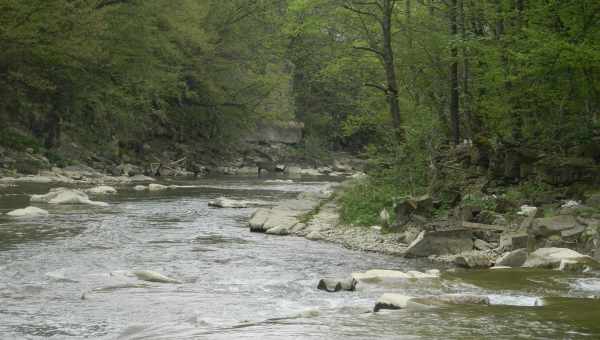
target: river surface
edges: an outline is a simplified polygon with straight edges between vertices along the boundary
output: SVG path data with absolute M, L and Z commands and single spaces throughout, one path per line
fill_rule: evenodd
M 221 196 L 272 201 L 295 196 L 300 192 L 321 190 L 328 182 L 311 180 L 284 183 L 252 178 L 216 178 L 176 183 L 190 187 L 153 193 L 132 191 L 133 185 L 117 187 L 119 195 L 96 199 L 110 202 L 110 207 L 36 205 L 49 211 L 50 215 L 41 219 L 11 219 L 0 215 L 0 339 L 374 339 L 600 339 L 600 299 L 600 280 L 596 275 L 576 276 L 550 271 L 525 271 L 521 270 L 446 272 L 441 279 L 360 285 L 356 292 L 326 293 L 316 289 L 318 279 L 330 276 L 348 276 L 353 272 L 371 269 L 424 270 L 440 267 L 432 263 L 348 250 L 338 245 L 290 237 L 250 233 L 245 223 L 254 209 L 218 209 L 207 207 L 208 200 Z M 492 306 L 442 308 L 423 311 L 390 311 L 371 313 L 375 301 L 383 292 L 396 292 L 414 296 L 458 292 L 484 294 L 491 297 Z M 24 184 L 0 191 L 0 213 L 29 206 L 27 194 L 48 192 L 48 186 Z M 148 283 L 127 275 L 132 270 L 152 270 L 180 280 L 181 284 Z

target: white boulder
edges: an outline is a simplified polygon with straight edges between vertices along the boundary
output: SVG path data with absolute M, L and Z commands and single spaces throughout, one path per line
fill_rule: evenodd
M 48 211 L 35 207 L 30 206 L 26 208 L 14 210 L 8 213 L 7 212 L 7 216 L 16 217 L 37 217 L 46 216 L 49 214 Z
M 148 189 L 149 188 L 143 185 L 136 185 L 133 189 L 136 191 L 144 191 Z
M 550 268 L 555 269 L 560 267 L 563 261 L 567 260 L 569 262 L 564 262 L 564 267 L 568 264 L 571 268 L 576 263 L 583 263 L 592 266 L 597 266 L 598 264 L 594 259 L 588 256 L 567 248 L 540 248 L 530 254 L 522 267 Z
M 51 204 L 84 204 L 98 206 L 108 206 L 108 204 L 104 202 L 93 201 L 83 192 L 79 190 L 70 189 L 64 188 L 55 188 L 50 190 L 50 192 L 44 195 L 32 195 L 30 199 L 31 202 L 41 202 Z
M 151 191 L 161 191 L 169 189 L 169 187 L 164 185 L 159 184 L 155 184 L 153 183 L 148 185 L 148 190 Z

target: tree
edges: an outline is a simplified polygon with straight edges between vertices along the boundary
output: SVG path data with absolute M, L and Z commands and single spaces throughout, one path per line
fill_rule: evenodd
M 363 31 L 367 46 L 355 46 L 356 49 L 367 51 L 376 55 L 380 58 L 384 69 L 386 82 L 385 86 L 371 83 L 364 84 L 379 89 L 385 94 L 389 106 L 389 110 L 398 141 L 404 141 L 404 133 L 402 123 L 402 118 L 398 96 L 399 96 L 396 68 L 392 38 L 392 19 L 396 10 L 397 0 L 378 0 L 369 2 L 346 0 L 343 6 L 346 9 L 361 17 Z M 373 36 L 365 20 L 375 21 L 379 27 L 379 32 L 378 36 Z

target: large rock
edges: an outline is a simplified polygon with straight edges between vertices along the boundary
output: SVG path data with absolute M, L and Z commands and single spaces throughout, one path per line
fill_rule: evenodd
M 26 208 L 14 210 L 6 214 L 7 216 L 16 217 L 40 217 L 49 215 L 48 211 L 35 207 L 30 206 Z
M 332 278 L 326 278 L 320 280 L 317 287 L 320 290 L 324 290 L 328 292 L 336 292 L 344 290 L 347 291 L 354 291 L 358 282 L 353 278 L 342 279 Z
M 277 207 L 271 209 L 258 209 L 252 216 L 249 222 L 249 227 L 252 232 L 267 232 L 272 229 L 271 234 L 284 235 L 288 234 L 291 229 L 299 222 L 298 217 L 302 212 L 288 209 L 281 209 Z
M 93 201 L 83 192 L 78 190 L 63 188 L 55 188 L 51 189 L 49 193 L 44 195 L 32 195 L 30 199 L 32 203 L 33 202 L 41 202 L 51 204 L 82 204 L 100 206 L 108 206 L 108 204 L 104 202 Z
M 566 248 L 540 248 L 530 254 L 522 267 L 551 268 L 559 268 L 561 261 L 566 260 L 584 263 L 596 267 L 598 263 L 589 256 L 581 254 L 576 251 Z
M 538 218 L 533 221 L 531 228 L 531 232 L 533 235 L 546 237 L 548 236 L 560 234 L 569 230 L 577 227 L 578 225 L 577 221 L 575 217 L 570 215 L 559 215 L 551 217 L 543 218 Z
M 412 219 L 413 215 L 423 216 L 425 217 L 430 216 L 433 210 L 433 201 L 431 197 L 427 195 L 417 197 L 408 197 L 403 199 L 396 203 L 395 207 L 396 221 L 396 225 L 400 228 L 407 224 Z
M 523 248 L 524 249 L 517 249 L 503 254 L 495 260 L 495 267 L 521 267 L 525 262 L 527 260 L 528 254 L 527 250 Z
M 433 255 L 459 254 L 473 250 L 473 236 L 472 231 L 460 229 L 461 230 L 436 231 L 432 232 L 422 231 L 419 235 L 409 246 L 405 253 L 405 256 L 410 257 L 425 257 Z
M 269 217 L 271 213 L 271 209 L 257 209 L 251 216 L 249 222 L 249 226 L 251 231 L 254 232 L 263 232 L 265 231 L 263 227 L 265 223 Z
M 376 303 L 374 308 L 374 312 L 377 312 L 383 309 L 389 309 L 393 310 L 404 309 L 424 309 L 452 305 L 489 305 L 490 301 L 488 297 L 475 295 L 461 294 L 448 294 L 435 296 L 413 297 L 401 294 L 386 293 L 379 298 Z

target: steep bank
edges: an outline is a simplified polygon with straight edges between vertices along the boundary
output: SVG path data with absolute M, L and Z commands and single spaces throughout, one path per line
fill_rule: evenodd
M 32 136 L 17 130 L 11 130 L 10 142 L 0 147 L 0 176 L 36 175 L 42 172 L 50 171 L 54 168 L 77 169 L 88 172 L 94 169 L 103 174 L 114 176 L 195 176 L 209 174 L 256 174 L 264 172 L 312 175 L 321 175 L 350 173 L 359 169 L 362 165 L 351 157 L 341 154 L 324 158 L 312 155 L 305 150 L 303 135 L 304 126 L 300 123 L 291 121 L 265 121 L 258 124 L 255 130 L 249 130 L 236 141 L 220 147 L 209 141 L 201 140 L 194 142 L 178 143 L 158 137 L 146 140 L 126 143 L 119 141 L 107 144 L 90 144 L 63 135 L 64 140 L 57 146 L 48 150 L 40 146 Z

